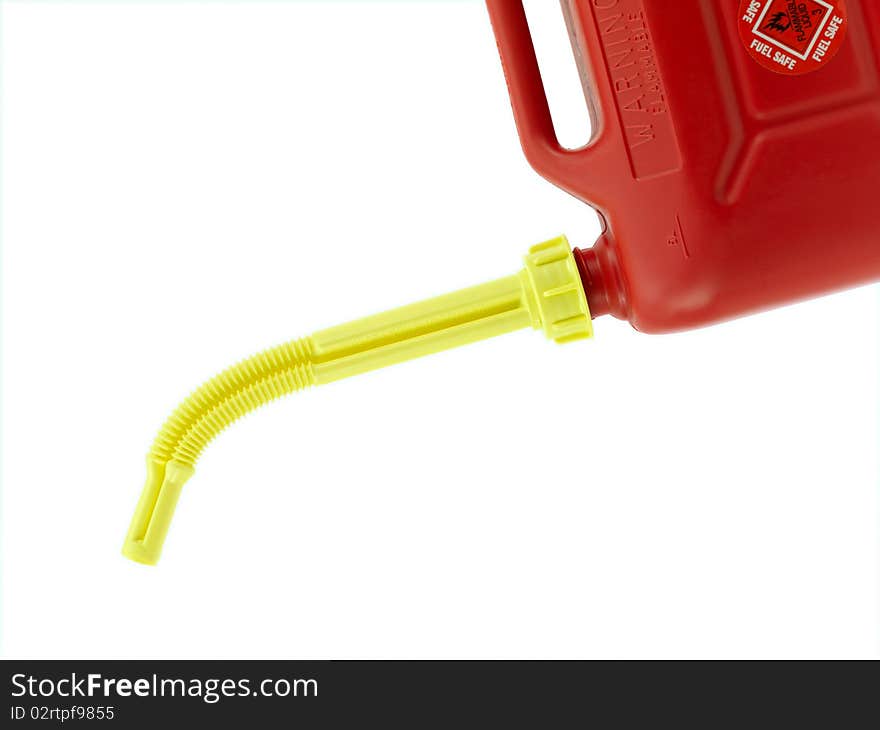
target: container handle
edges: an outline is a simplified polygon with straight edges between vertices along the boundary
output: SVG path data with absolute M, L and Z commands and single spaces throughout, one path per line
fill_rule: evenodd
M 567 149 L 560 144 L 554 126 L 525 11 L 521 0 L 487 0 L 487 7 L 499 50 L 518 132 L 526 158 L 540 175 L 583 200 L 586 193 L 591 198 L 586 202 L 595 202 L 592 191 L 598 191 L 599 180 L 595 172 L 599 167 L 595 156 L 600 150 L 600 137 L 596 136 L 587 146 L 577 149 Z

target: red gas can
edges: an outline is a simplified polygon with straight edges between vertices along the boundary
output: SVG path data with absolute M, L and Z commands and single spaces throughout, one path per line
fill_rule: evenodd
M 582 149 L 566 150 L 557 142 L 521 0 L 487 0 L 526 157 L 541 175 L 594 207 L 604 220 L 604 233 L 593 247 L 576 253 L 593 315 L 610 313 L 646 332 L 664 332 L 703 325 L 880 278 L 880 1 L 869 0 L 564 0 L 562 4 L 593 117 L 593 140 Z

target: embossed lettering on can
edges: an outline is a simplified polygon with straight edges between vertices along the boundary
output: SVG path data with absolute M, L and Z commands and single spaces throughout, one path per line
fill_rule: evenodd
M 640 0 L 589 0 L 603 50 L 606 69 L 609 77 L 633 175 L 637 178 L 653 177 L 677 170 L 681 167 L 681 156 L 669 108 L 668 100 L 653 44 L 644 7 Z

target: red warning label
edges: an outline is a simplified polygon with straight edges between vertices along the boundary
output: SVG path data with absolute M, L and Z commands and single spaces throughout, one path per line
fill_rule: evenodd
M 749 54 L 762 66 L 776 72 L 789 75 L 799 75 L 818 70 L 829 63 L 839 50 L 845 40 L 847 21 L 846 0 L 742 0 L 740 9 L 739 34 Z

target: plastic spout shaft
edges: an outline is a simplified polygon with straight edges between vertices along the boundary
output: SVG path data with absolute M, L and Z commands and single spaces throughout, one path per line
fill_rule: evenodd
M 123 546 L 123 555 L 140 563 L 155 564 L 159 558 L 182 487 L 192 474 L 200 453 L 217 434 L 241 416 L 274 399 L 307 386 L 326 383 L 528 327 L 543 330 L 558 343 L 592 336 L 591 318 L 577 268 L 565 237 L 534 246 L 526 257 L 521 273 L 327 329 L 259 354 L 221 373 L 192 393 L 166 421 L 147 457 L 147 479 Z

